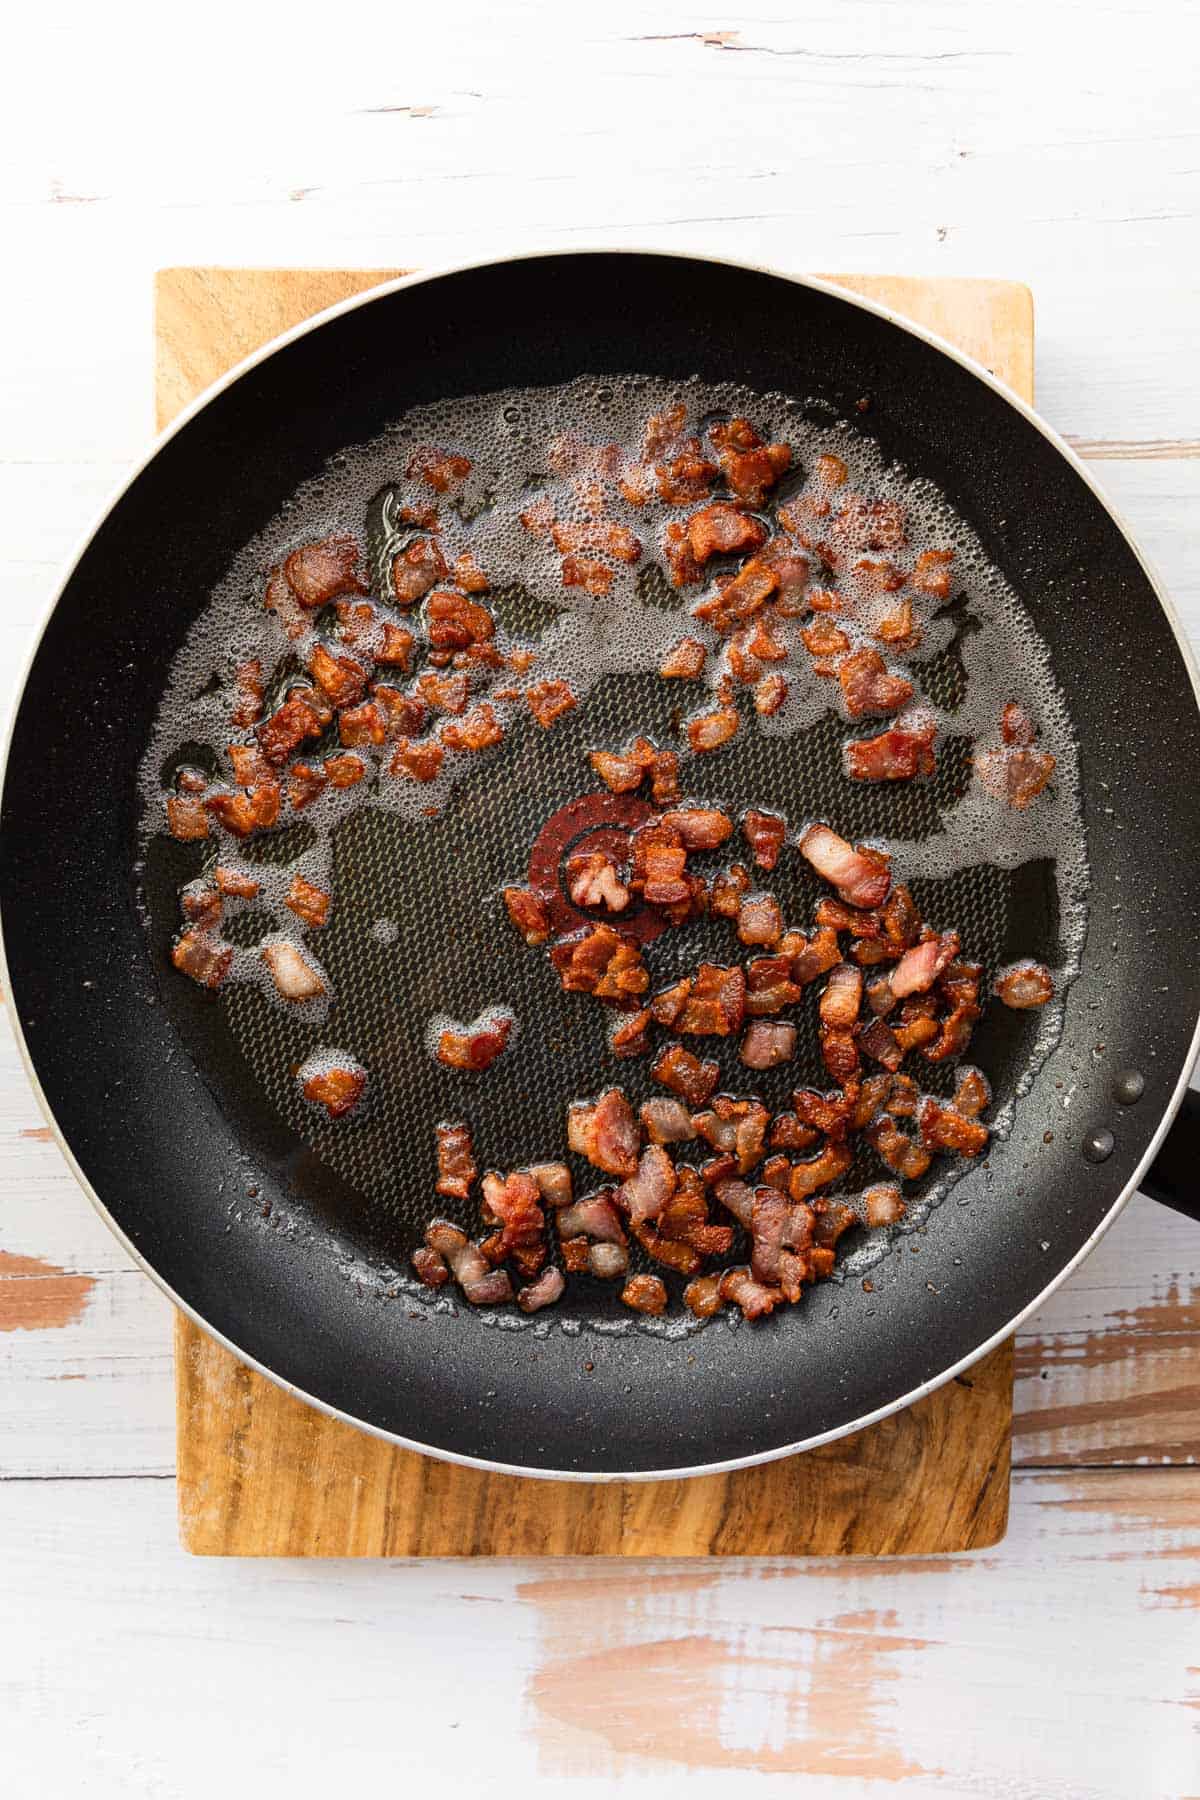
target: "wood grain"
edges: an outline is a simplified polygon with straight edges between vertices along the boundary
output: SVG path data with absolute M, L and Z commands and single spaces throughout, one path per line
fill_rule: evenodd
M 535 1483 L 449 1465 L 397 1449 L 311 1410 L 253 1373 L 181 1316 L 176 1321 L 179 1512 L 182 1541 L 193 1553 L 219 1555 L 623 1555 L 922 1554 L 992 1545 L 1002 1536 L 1007 1518 L 1012 1376 L 1011 1344 L 904 1415 L 814 1453 L 727 1476 L 654 1484 Z M 161 272 L 156 283 L 156 393 L 161 426 L 234 363 L 312 313 L 401 273 L 177 268 Z M 1032 297 L 1019 283 L 830 277 L 956 341 L 1027 399 L 1033 395 Z

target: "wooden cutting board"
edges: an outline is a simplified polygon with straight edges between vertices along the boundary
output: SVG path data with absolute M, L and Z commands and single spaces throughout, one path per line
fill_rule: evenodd
M 813 1555 L 918 1555 L 981 1548 L 1000 1541 L 1007 1524 L 1012 1412 L 1011 1342 L 922 1402 L 850 1438 L 802 1455 L 725 1476 L 654 1483 L 542 1482 L 477 1472 L 399 1449 L 310 1409 L 255 1373 L 179 1313 L 176 1322 L 178 1497 L 181 1543 L 195 1554 L 248 1556 Z M 160 272 L 156 282 L 156 397 L 160 428 L 238 360 L 313 313 L 403 272 L 179 268 Z M 839 275 L 838 284 L 891 306 L 964 348 L 1027 400 L 1033 391 L 1033 296 L 1020 283 Z

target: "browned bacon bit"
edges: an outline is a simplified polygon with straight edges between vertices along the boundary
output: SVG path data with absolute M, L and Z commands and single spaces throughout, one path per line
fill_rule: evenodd
M 325 770 L 303 763 L 294 763 L 288 772 L 288 790 L 290 802 L 294 810 L 301 811 L 318 798 L 326 784 Z
M 952 1103 L 955 1111 L 967 1119 L 977 1119 L 991 1102 L 991 1090 L 986 1078 L 979 1069 L 968 1065 L 959 1069 L 958 1080 Z
M 376 623 L 376 613 L 372 604 L 344 599 L 335 602 L 335 610 L 338 621 L 336 636 L 340 642 L 350 648 L 367 647 L 374 635 Z
M 685 637 L 677 642 L 664 658 L 659 669 L 660 676 L 664 678 L 693 679 L 699 677 L 703 670 L 707 653 L 704 645 L 695 637 Z
M 854 848 L 826 826 L 819 824 L 810 827 L 802 836 L 799 846 L 801 853 L 817 872 L 832 885 L 849 905 L 866 908 L 878 907 L 885 900 L 891 885 L 890 858 L 886 853 L 861 846 Z
M 907 1209 L 897 1186 L 890 1183 L 881 1183 L 866 1189 L 862 1196 L 863 1212 L 866 1224 L 874 1230 L 898 1223 L 905 1215 Z
M 227 977 L 233 958 L 233 948 L 212 937 L 208 931 L 197 925 L 181 933 L 172 950 L 172 962 L 175 968 L 202 986 L 212 989 L 218 988 Z
M 937 1001 L 932 994 L 920 994 L 905 1000 L 893 1028 L 898 1043 L 905 1054 L 914 1049 L 924 1049 L 940 1037 L 940 1028 L 937 1019 Z
M 849 741 L 845 746 L 846 771 L 852 779 L 870 781 L 908 780 L 918 775 L 931 775 L 936 767 L 933 746 L 937 725 L 932 721 L 917 731 L 896 727 L 886 730 L 873 738 Z
M 690 516 L 685 525 L 689 550 L 696 564 L 702 565 L 715 554 L 758 550 L 766 540 L 767 532 L 763 524 L 739 506 L 726 501 L 715 501 Z
M 545 943 L 550 935 L 550 919 L 545 897 L 527 888 L 510 887 L 503 890 L 503 897 L 510 919 L 528 946 L 535 947 Z
M 323 764 L 323 773 L 330 786 L 340 791 L 353 786 L 365 778 L 367 766 L 362 758 L 352 753 L 340 753 L 326 757 Z
M 795 1112 L 778 1114 L 772 1123 L 769 1135 L 769 1148 L 782 1151 L 801 1151 L 812 1148 L 818 1142 L 819 1132 L 811 1126 L 802 1122 Z
M 1056 766 L 1056 759 L 1052 754 L 1025 748 L 1006 748 L 982 752 L 974 757 L 974 768 L 985 789 L 1017 810 L 1026 810 L 1048 784 Z
M 549 729 L 557 720 L 578 705 L 576 695 L 567 682 L 560 680 L 550 680 L 526 689 L 523 694 L 530 713 L 544 729 Z
M 887 1072 L 867 1076 L 858 1086 L 849 1115 L 849 1127 L 854 1130 L 863 1130 L 881 1111 L 889 1097 L 892 1084 L 892 1076 Z
M 852 1159 L 852 1150 L 844 1140 L 830 1139 L 817 1157 L 793 1164 L 789 1179 L 789 1190 L 793 1201 L 805 1201 L 814 1193 L 838 1179 L 849 1169 Z
M 747 966 L 747 982 L 745 1002 L 746 1015 L 753 1019 L 768 1017 L 799 1000 L 802 994 L 802 987 L 792 980 L 792 956 L 783 953 L 770 957 L 755 958 Z
M 878 913 L 850 906 L 839 900 L 822 897 L 817 904 L 814 915 L 816 923 L 822 927 L 830 926 L 837 932 L 848 931 L 860 939 L 879 936 L 883 928 Z
M 418 1278 L 424 1285 L 433 1288 L 441 1288 L 450 1278 L 449 1271 L 444 1261 L 438 1252 L 426 1246 L 421 1246 L 412 1253 L 411 1261 Z
M 666 906 L 689 899 L 691 890 L 685 876 L 687 853 L 681 832 L 672 824 L 660 819 L 650 821 L 635 832 L 631 840 L 631 889 L 642 893 L 649 905 Z
M 594 1105 L 575 1104 L 568 1111 L 568 1147 L 606 1172 L 623 1178 L 633 1175 L 636 1169 L 640 1132 L 629 1104 L 621 1090 L 614 1088 L 605 1092 Z
M 755 863 L 766 870 L 774 870 L 786 836 L 786 820 L 777 815 L 752 809 L 743 816 L 741 827 L 743 834 L 751 849 Z
M 847 634 L 828 617 L 821 615 L 811 621 L 801 632 L 801 638 L 813 661 L 814 672 L 821 676 L 834 676 L 838 671 L 839 660 L 850 650 L 850 640 Z
M 378 664 L 399 667 L 404 673 L 409 670 L 414 640 L 413 633 L 402 626 L 386 621 L 383 626 L 383 640 L 381 648 L 376 652 L 375 659 Z
M 674 1027 L 680 1034 L 727 1036 L 737 1031 L 742 1023 L 745 1011 L 745 974 L 740 966 L 727 967 L 703 962 L 699 966 Z
M 619 1058 L 629 1058 L 646 1054 L 650 1048 L 649 1029 L 652 1014 L 648 1008 L 643 1008 L 615 1022 L 609 1033 L 609 1047 L 612 1054 Z
M 932 1096 L 925 1096 L 921 1103 L 919 1115 L 919 1125 L 922 1143 L 926 1148 L 941 1152 L 955 1152 L 969 1158 L 977 1156 L 986 1146 L 989 1135 L 987 1127 L 958 1113 L 953 1107 L 940 1102 Z
M 330 904 L 330 896 L 301 875 L 295 874 L 285 897 L 285 904 L 303 923 L 311 928 L 320 928 L 327 922 Z
M 737 918 L 737 934 L 740 941 L 748 946 L 771 947 L 778 945 L 783 934 L 783 921 L 778 901 L 772 894 L 752 894 L 743 900 Z
M 618 1203 L 628 1215 L 633 1225 L 658 1218 L 676 1188 L 676 1172 L 670 1159 L 663 1147 L 651 1144 L 642 1151 L 636 1172 L 623 1183 L 617 1195 Z
M 332 705 L 338 708 L 352 705 L 362 698 L 366 688 L 367 676 L 364 667 L 352 657 L 335 655 L 322 643 L 318 642 L 311 651 L 308 665 L 315 683 Z
M 511 1280 L 505 1271 L 491 1269 L 479 1246 L 470 1242 L 463 1230 L 445 1221 L 436 1221 L 426 1230 L 426 1246 L 448 1264 L 466 1299 L 473 1304 L 499 1304 L 512 1298 Z
M 747 1321 L 769 1315 L 782 1298 L 780 1291 L 755 1281 L 749 1269 L 743 1266 L 728 1270 L 721 1276 L 718 1290 L 721 1298 L 737 1305 Z
M 621 1300 L 626 1306 L 639 1313 L 651 1316 L 660 1316 L 667 1308 L 667 1291 L 665 1285 L 659 1277 L 649 1274 L 639 1274 L 631 1277 L 626 1283 L 621 1294 Z
M 502 1231 L 502 1251 L 505 1256 L 541 1243 L 545 1222 L 538 1187 L 530 1174 L 519 1170 L 504 1177 L 490 1170 L 482 1179 L 483 1214 L 485 1222 L 498 1224 Z
M 678 832 L 687 850 L 708 850 L 718 847 L 732 835 L 733 823 L 723 811 L 693 807 L 667 812 L 662 822 Z
M 657 1097 L 653 1097 L 642 1103 L 639 1112 L 640 1119 L 647 1136 L 652 1144 L 664 1144 L 692 1140 L 696 1134 L 691 1118 L 687 1110 L 680 1101 Z
M 429 710 L 424 700 L 414 693 L 404 691 L 385 683 L 375 683 L 371 691 L 379 709 L 386 737 L 395 739 L 412 737 L 424 728 Z M 349 709 L 340 716 L 339 727 L 343 727 L 347 716 L 361 709 Z
M 617 1189 L 607 1188 L 583 1198 L 559 1211 L 557 1217 L 560 1239 L 567 1240 L 580 1236 L 625 1247 L 627 1240 L 621 1219 L 614 1204 Z
M 258 880 L 239 869 L 226 865 L 218 865 L 213 872 L 213 879 L 217 889 L 222 896 L 231 898 L 254 899 L 260 891 L 262 885 Z
M 895 1071 L 900 1067 L 904 1053 L 894 1034 L 883 1018 L 876 1018 L 860 1033 L 858 1041 L 861 1050 L 889 1071 Z
M 565 1277 L 561 1270 L 553 1266 L 547 1266 L 535 1282 L 518 1289 L 516 1295 L 517 1306 L 524 1312 L 532 1313 L 557 1302 L 565 1289 Z
M 839 662 L 837 674 L 847 712 L 854 719 L 870 714 L 888 714 L 897 712 L 911 700 L 914 691 L 912 683 L 905 678 L 891 674 L 877 651 L 864 646 Z
M 369 591 L 358 575 L 359 546 L 355 538 L 348 533 L 338 533 L 295 550 L 284 561 L 283 572 L 290 589 L 301 606 L 310 609 L 320 608 L 342 593 L 365 594 Z
M 378 746 L 385 742 L 387 735 L 387 720 L 383 709 L 377 700 L 368 700 L 355 707 L 347 707 L 340 713 L 338 722 L 339 738 L 342 745 L 348 747 L 371 745 Z
M 1024 1010 L 1042 1006 L 1052 998 L 1054 990 L 1052 977 L 1045 965 L 1027 961 L 1012 965 L 998 974 L 993 990 L 1006 1006 L 1018 1010 Z
M 209 819 L 203 801 L 193 794 L 176 794 L 167 796 L 166 805 L 168 828 L 171 835 L 181 841 L 192 841 L 207 838 L 209 834 Z
M 450 749 L 477 752 L 498 744 L 504 736 L 504 731 L 489 703 L 483 701 L 459 721 L 451 721 L 443 725 L 439 733 L 442 742 Z
M 261 752 L 271 764 L 278 766 L 284 763 L 302 741 L 320 736 L 324 724 L 319 715 L 307 701 L 293 693 L 277 711 L 256 728 L 255 735 Z
M 778 574 L 758 557 L 752 557 L 732 578 L 718 577 L 715 591 L 694 604 L 691 609 L 693 617 L 712 624 L 719 633 L 729 634 L 746 621 L 757 615 L 779 586 Z
M 279 785 L 274 782 L 262 782 L 248 792 L 234 795 L 217 793 L 204 802 L 207 811 L 226 829 L 236 836 L 248 838 L 261 829 L 266 829 L 276 823 L 280 812 L 281 792 Z
M 709 909 L 718 916 L 733 919 L 740 910 L 743 898 L 750 891 L 751 883 L 749 873 L 742 864 L 735 864 L 713 878 L 709 901 Z
M 396 605 L 402 610 L 408 610 L 420 600 L 440 581 L 446 578 L 449 571 L 439 543 L 435 537 L 417 537 L 393 559 L 391 572 L 393 593 Z
M 959 948 L 958 932 L 950 931 L 926 939 L 905 952 L 888 977 L 892 995 L 898 1000 L 910 995 L 927 991 L 957 955 Z
M 471 471 L 472 465 L 468 458 L 460 454 L 430 446 L 422 446 L 414 452 L 407 465 L 406 474 L 409 479 L 419 479 L 435 492 L 442 494 L 457 492 Z
M 787 679 L 776 671 L 763 676 L 755 686 L 753 699 L 756 712 L 763 717 L 772 716 L 780 710 L 786 701 L 789 689 Z
M 435 1126 L 438 1172 L 434 1191 L 444 1197 L 466 1200 L 478 1173 L 473 1151 L 472 1137 L 469 1127 L 463 1123 L 446 1123 Z
M 318 997 L 326 991 L 324 981 L 295 946 L 284 939 L 265 945 L 260 952 L 260 959 L 267 966 L 279 996 L 290 1002 L 297 1003 Z
M 468 594 L 488 591 L 490 584 L 489 580 L 470 551 L 465 551 L 456 557 L 453 567 L 453 578 L 457 586 Z
M 743 1038 L 739 1052 L 740 1060 L 746 1067 L 757 1070 L 766 1070 L 791 1060 L 794 1055 L 796 1040 L 796 1027 L 790 1023 L 756 1020 L 750 1024 Z
M 684 1290 L 683 1299 L 685 1306 L 698 1318 L 710 1318 L 720 1312 L 724 1303 L 720 1293 L 721 1276 L 717 1275 L 698 1276 L 690 1281 Z
M 793 1302 L 799 1299 L 803 1282 L 811 1273 L 807 1253 L 813 1243 L 814 1212 L 806 1203 L 790 1204 L 785 1194 L 773 1186 L 760 1186 L 754 1193 L 751 1216 L 752 1250 L 751 1271 L 754 1279 L 766 1286 L 783 1288 L 783 1297 Z
M 470 694 L 470 679 L 465 673 L 445 674 L 427 671 L 418 677 L 416 687 L 423 701 L 435 709 L 459 716 L 465 712 Z
M 1035 729 L 1029 714 L 1019 703 L 1009 702 L 1002 709 L 1000 727 L 1002 740 L 1005 745 L 1012 747 L 1027 747 L 1033 743 L 1035 736 Z
M 691 550 L 686 526 L 677 522 L 668 522 L 663 535 L 662 547 L 672 585 L 678 588 L 694 584 L 701 579 L 702 571 Z
M 594 751 L 589 754 L 589 761 L 596 774 L 613 793 L 631 792 L 639 786 L 645 776 L 648 765 L 633 754 L 622 754 L 600 751 Z
M 819 1002 L 819 1013 L 821 1025 L 831 1027 L 847 1027 L 856 1023 L 862 992 L 863 979 L 861 970 L 852 964 L 843 962 L 833 968 Z
M 867 1127 L 865 1134 L 884 1163 L 903 1179 L 917 1179 L 927 1172 L 931 1161 L 929 1152 L 916 1144 L 897 1127 L 891 1117 L 884 1115 Z
M 823 1028 L 820 1035 L 820 1049 L 823 1063 L 831 1078 L 841 1084 L 849 1083 L 858 1073 L 861 1065 L 855 1028 L 850 1027 Z
M 792 454 L 788 445 L 781 443 L 766 445 L 748 419 L 739 417 L 715 424 L 710 428 L 709 437 L 717 449 L 719 464 L 732 493 L 753 508 L 762 507 L 767 495 L 791 465 Z
M 564 1162 L 533 1164 L 527 1171 L 536 1184 L 543 1201 L 555 1209 L 562 1208 L 570 1203 L 572 1195 L 571 1173 Z
M 594 597 L 604 597 L 608 595 L 614 579 L 614 570 L 599 559 L 567 553 L 562 560 L 562 584 L 565 588 L 578 587 Z
M 233 724 L 240 727 L 252 725 L 261 718 L 264 688 L 262 662 L 256 659 L 237 664 L 234 675 L 234 703 L 231 709 L 230 717 Z
M 963 1054 L 968 1046 L 976 1022 L 982 1012 L 978 1002 L 982 965 L 955 961 L 947 966 L 936 985 L 939 998 L 949 1002 L 950 1010 L 941 1022 L 939 1034 L 934 1041 L 923 1047 L 923 1053 L 929 1061 L 940 1061 Z
M 953 549 L 923 551 L 919 554 L 909 579 L 912 586 L 923 593 L 941 601 L 949 600 L 951 589 L 950 565 L 953 561 L 955 553 Z
M 457 593 L 441 590 L 430 593 L 426 608 L 429 645 L 434 649 L 458 650 L 492 639 L 495 627 L 493 617 L 486 607 Z
M 433 781 L 440 771 L 444 757 L 444 750 L 441 744 L 431 740 L 416 742 L 404 740 L 398 744 L 389 766 L 392 774 L 424 782 Z
M 889 612 L 879 619 L 873 634 L 877 640 L 886 644 L 896 651 L 910 652 L 919 647 L 923 637 L 922 628 L 915 622 L 912 597 L 906 594 Z
M 653 477 L 660 498 L 669 505 L 690 505 L 707 498 L 718 468 L 700 453 L 699 441 L 694 439 L 685 440 L 685 447 L 668 461 L 657 463 L 653 470 Z M 623 485 L 623 491 L 629 498 L 629 492 Z
M 712 1061 L 702 1061 L 680 1044 L 663 1045 L 651 1069 L 652 1078 L 676 1094 L 690 1106 L 702 1106 L 714 1093 L 720 1073 L 719 1063 Z
M 693 751 L 698 754 L 714 750 L 730 740 L 739 729 L 740 719 L 737 709 L 731 706 L 724 706 L 713 712 L 687 721 L 686 731 L 689 743 Z
M 511 1015 L 495 1012 L 484 1016 L 463 1032 L 446 1029 L 440 1034 L 436 1052 L 437 1060 L 447 1067 L 478 1072 L 485 1071 L 506 1048 L 514 1022 Z
M 548 539 L 554 522 L 554 514 L 552 504 L 547 497 L 541 496 L 519 515 L 520 524 L 532 536 Z
M 801 938 L 801 947 L 792 953 L 791 962 L 792 978 L 797 984 L 804 986 L 832 968 L 842 960 L 836 932 L 831 928 L 820 928 L 807 943 Z
M 312 1103 L 323 1106 L 329 1118 L 335 1120 L 345 1116 L 355 1108 L 366 1086 L 366 1074 L 361 1068 L 335 1065 L 312 1074 L 302 1082 L 303 1096 Z
M 885 1110 L 896 1117 L 915 1117 L 919 1098 L 919 1092 L 915 1080 L 909 1076 L 897 1074 L 892 1076 L 890 1092 L 885 1105 Z
M 609 521 L 591 520 L 552 525 L 551 534 L 556 546 L 564 555 L 585 550 L 594 550 L 630 565 L 638 562 L 642 553 L 641 541 L 626 527 Z

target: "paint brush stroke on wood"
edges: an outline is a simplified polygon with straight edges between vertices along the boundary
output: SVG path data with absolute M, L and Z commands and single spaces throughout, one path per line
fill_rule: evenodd
M 80 1274 L 70 1274 L 60 1267 L 33 1257 L 0 1251 L 0 1331 L 39 1331 L 65 1328 L 81 1319 L 95 1284 L 94 1278 Z

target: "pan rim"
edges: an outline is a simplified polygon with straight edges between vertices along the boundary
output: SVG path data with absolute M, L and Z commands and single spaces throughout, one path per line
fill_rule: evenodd
M 981 381 L 1032 425 L 1084 483 L 1119 531 L 1166 618 L 1191 683 L 1193 698 L 1200 713 L 1200 669 L 1167 590 L 1135 539 L 1126 520 L 1075 451 L 1033 408 L 974 358 L 881 301 L 864 297 L 826 278 L 788 273 L 763 263 L 696 250 L 598 243 L 566 249 L 548 246 L 442 264 L 385 281 L 323 309 L 247 355 L 197 396 L 152 442 L 93 517 L 66 561 L 30 642 L 9 706 L 0 765 L 0 794 L 6 779 L 12 742 L 28 679 L 53 613 L 102 525 L 161 451 L 195 417 L 246 374 L 285 347 L 331 321 L 396 292 L 453 275 L 548 258 L 627 255 L 722 266 L 791 283 L 870 313 L 938 351 Z M 135 1263 L 180 1312 L 242 1362 L 298 1401 L 387 1443 L 467 1468 L 530 1479 L 601 1483 L 667 1481 L 730 1473 L 808 1451 L 865 1429 L 927 1397 L 999 1347 L 1071 1277 L 1123 1211 L 1158 1152 L 1182 1103 L 1200 1047 L 1200 1016 L 1196 1022 L 1177 1082 L 1145 1151 L 1127 1184 L 1077 1252 L 1014 1317 L 963 1358 L 884 1406 L 809 1438 L 726 1460 L 658 1470 L 610 1471 L 533 1467 L 454 1452 L 380 1427 L 318 1397 L 269 1368 L 215 1328 L 143 1257 L 114 1218 L 78 1162 L 52 1110 L 32 1060 L 13 996 L 0 906 L 0 980 L 21 1063 L 56 1143 L 89 1202 Z

